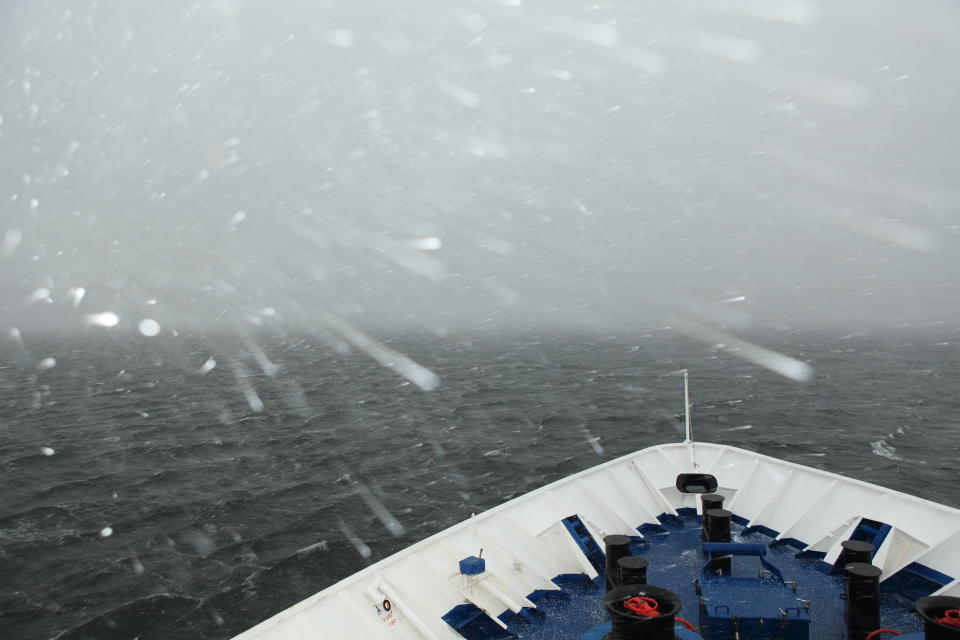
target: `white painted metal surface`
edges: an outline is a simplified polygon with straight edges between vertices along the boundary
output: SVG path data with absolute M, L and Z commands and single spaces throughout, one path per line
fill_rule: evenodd
M 677 474 L 689 471 L 716 475 L 728 510 L 809 545 L 808 549 L 826 552 L 826 561 L 836 559 L 842 542 L 863 516 L 893 526 L 873 561 L 883 569 L 882 580 L 914 561 L 951 576 L 960 576 L 960 511 L 867 483 L 731 447 L 704 443 L 681 443 L 651 447 L 563 479 L 498 506 L 413 545 L 316 594 L 239 635 L 234 640 L 341 640 L 345 639 L 456 640 L 461 638 L 440 617 L 457 605 L 470 602 L 495 616 L 531 604 L 525 596 L 537 589 L 558 589 L 549 579 L 564 573 L 597 574 L 560 522 L 577 513 L 597 540 L 611 533 L 637 535 L 636 525 L 656 522 L 656 516 L 683 507 L 698 507 L 698 496 L 678 492 L 674 485 Z M 458 562 L 483 548 L 487 572 L 471 580 L 459 574 Z M 960 581 L 954 581 L 938 593 L 960 596 Z M 383 600 L 390 600 L 390 611 L 384 611 Z

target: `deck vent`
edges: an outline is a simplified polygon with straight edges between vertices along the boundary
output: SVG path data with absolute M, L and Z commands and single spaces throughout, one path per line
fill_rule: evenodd
M 709 474 L 700 474 L 686 473 L 677 475 L 676 484 L 677 490 L 682 493 L 703 494 L 710 494 L 716 492 L 719 485 L 715 477 Z

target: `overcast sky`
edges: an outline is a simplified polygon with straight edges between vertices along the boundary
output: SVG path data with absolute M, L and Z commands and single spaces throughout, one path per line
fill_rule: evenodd
M 957 322 L 960 275 L 960 5 L 953 1 L 851 0 L 704 0 L 577 2 L 571 0 L 183 1 L 4 0 L 0 9 L 0 322 L 8 326 L 82 328 L 94 312 L 113 311 L 125 327 L 153 317 L 164 327 L 241 322 L 321 323 L 334 316 L 362 325 L 437 327 L 523 323 L 595 326 L 655 323 L 679 316 L 714 326 L 775 322 L 791 325 Z

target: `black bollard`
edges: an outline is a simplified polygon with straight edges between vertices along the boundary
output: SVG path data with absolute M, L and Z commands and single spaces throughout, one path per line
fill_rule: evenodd
M 851 540 L 846 540 L 840 543 L 842 548 L 840 556 L 839 566 L 844 568 L 847 564 L 856 563 L 862 563 L 871 564 L 875 548 L 871 543 L 865 541 Z
M 609 591 L 612 587 L 616 586 L 616 578 L 618 574 L 617 561 L 622 558 L 629 556 L 629 550 L 630 538 L 625 535 L 612 534 L 604 537 L 605 552 L 606 590 Z
M 611 589 L 604 598 L 604 605 L 612 621 L 612 632 L 606 636 L 604 640 L 675 640 L 675 618 L 682 606 L 682 602 L 676 594 L 665 589 L 648 585 L 629 585 Z M 652 598 L 657 604 L 656 610 L 658 614 L 656 617 L 646 617 L 629 610 L 624 603 L 634 597 Z
M 960 640 L 960 628 L 938 622 L 945 618 L 955 618 L 960 620 L 960 598 L 948 596 L 930 596 L 919 599 L 915 604 L 916 611 L 924 619 L 925 640 Z
M 701 511 L 704 515 L 709 511 L 713 509 L 723 509 L 724 496 L 717 494 L 705 494 L 701 496 Z
M 731 542 L 731 532 L 730 534 L 732 513 L 723 509 L 713 509 L 708 511 L 706 515 L 708 519 L 708 536 L 710 542 Z
M 627 556 L 617 561 L 618 570 L 616 582 L 616 586 L 635 585 L 643 585 L 647 584 L 647 569 L 650 561 L 645 557 L 637 556 Z
M 724 498 L 717 494 L 706 494 L 701 497 L 701 512 L 702 516 L 701 521 L 702 530 L 701 537 L 704 541 L 709 541 L 708 533 L 709 519 L 708 512 L 714 509 L 722 509 Z
M 879 579 L 882 573 L 881 569 L 867 563 L 851 563 L 844 566 L 845 574 L 846 621 L 849 640 L 865 640 L 870 633 L 880 627 Z
M 706 514 L 705 540 L 709 542 L 720 543 L 726 543 L 731 542 L 731 524 L 732 512 L 722 509 L 711 509 Z M 714 558 L 711 565 L 714 570 L 723 573 L 729 573 L 731 569 L 731 560 L 729 556 Z
M 710 542 L 731 542 L 730 528 L 732 515 L 732 512 L 722 509 L 713 509 L 706 512 L 705 517 L 705 528 L 706 540 Z

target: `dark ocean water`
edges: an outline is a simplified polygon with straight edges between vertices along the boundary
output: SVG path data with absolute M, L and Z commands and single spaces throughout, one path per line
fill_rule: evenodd
M 795 384 L 724 353 L 662 331 L 621 335 L 551 334 L 403 336 L 388 343 L 437 372 L 441 388 L 426 394 L 358 352 L 339 352 L 318 339 L 272 334 L 246 341 L 226 336 L 168 336 L 151 339 L 108 331 L 67 339 L 39 336 L 3 340 L 0 376 L 0 639 L 228 638 L 299 600 L 425 536 L 545 483 L 645 446 L 682 439 L 682 387 L 676 369 L 691 369 L 696 437 L 723 442 L 877 483 L 953 506 L 960 506 L 960 480 L 956 474 L 960 428 L 960 331 L 936 330 L 849 335 L 828 331 L 758 333 L 750 339 L 810 362 L 818 372 L 812 384 Z M 219 364 L 205 375 L 199 370 L 211 355 Z M 388 508 L 397 521 L 377 517 L 378 504 Z M 262 413 L 253 412 L 251 391 L 264 403 Z M 56 366 L 37 368 L 43 358 L 55 358 Z

